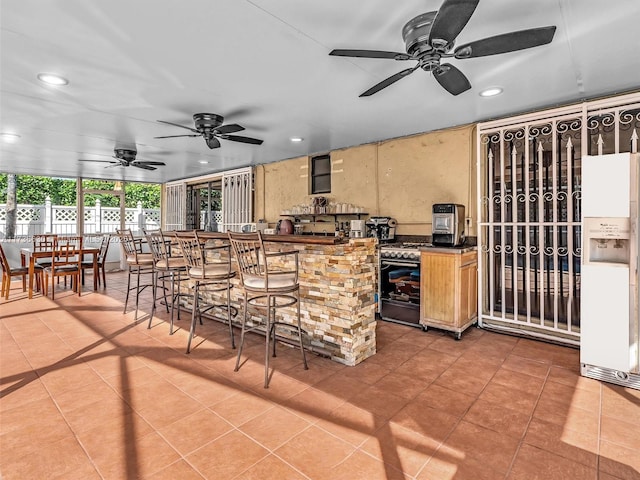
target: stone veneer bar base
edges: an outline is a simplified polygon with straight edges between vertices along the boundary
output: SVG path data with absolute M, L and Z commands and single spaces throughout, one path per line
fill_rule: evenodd
M 305 347 L 328 355 L 333 360 L 349 366 L 354 366 L 376 353 L 376 335 L 375 296 L 376 286 L 375 239 L 350 239 L 348 243 L 329 245 L 277 242 L 264 242 L 269 250 L 290 251 L 299 250 L 299 274 L 302 328 L 306 333 L 303 339 Z M 243 297 L 239 277 L 232 280 L 232 303 L 239 311 L 233 323 L 239 325 L 243 314 Z M 296 306 L 276 310 L 277 321 L 295 325 Z M 277 335 L 293 340 L 297 340 L 296 330 L 279 327 Z M 265 312 L 250 307 L 250 324 L 259 323 Z M 211 294 L 207 301 L 219 303 L 224 300 L 216 294 Z M 293 257 L 289 256 L 286 261 L 292 261 Z M 217 243 L 221 240 L 208 240 Z

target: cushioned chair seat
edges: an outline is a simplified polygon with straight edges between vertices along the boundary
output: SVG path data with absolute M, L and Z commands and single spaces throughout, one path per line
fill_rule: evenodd
M 278 289 L 290 287 L 294 287 L 296 284 L 296 278 L 295 273 L 286 273 L 282 274 L 269 274 L 268 288 L 273 289 Z M 266 278 L 262 277 L 246 275 L 244 278 L 244 286 L 249 288 L 258 289 L 267 289 Z
M 153 257 L 151 253 L 137 253 L 137 255 L 127 255 L 126 259 L 127 263 L 133 264 L 144 265 L 153 265 L 154 261 Z
M 189 268 L 189 276 L 196 277 L 203 278 L 203 271 L 204 269 L 204 278 L 211 277 L 227 277 L 230 273 L 230 267 L 226 264 L 205 264 L 204 268 L 201 266 Z

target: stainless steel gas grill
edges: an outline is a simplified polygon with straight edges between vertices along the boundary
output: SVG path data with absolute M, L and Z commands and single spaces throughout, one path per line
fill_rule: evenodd
M 380 246 L 379 259 L 378 292 L 379 312 L 382 320 L 420 327 L 420 247 L 432 245 L 427 243 L 393 243 Z

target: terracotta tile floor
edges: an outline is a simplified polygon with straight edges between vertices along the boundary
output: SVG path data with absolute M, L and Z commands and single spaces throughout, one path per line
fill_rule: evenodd
M 246 362 L 238 373 L 232 372 L 235 359 L 224 324 L 208 320 L 199 330 L 191 355 L 185 354 L 189 313 L 184 312 L 173 337 L 168 334 L 167 314 L 162 310 L 148 330 L 149 292 L 144 292 L 139 322 L 135 324 L 133 310 L 122 314 L 126 275 L 118 273 L 108 275 L 108 288 L 94 293 L 87 288 L 81 298 L 61 289 L 54 302 L 38 294 L 30 301 L 14 281 L 9 301 L 0 302 L 1 371 L 0 418 L 1 480 L 48 479 L 331 479 L 547 479 L 640 479 L 640 393 L 578 376 L 579 351 L 470 328 L 459 342 L 442 333 L 382 322 L 377 326 L 379 353 L 356 367 L 346 366 L 309 354 L 310 370 L 303 370 L 298 350 L 281 346 L 269 390 L 263 389 L 263 337 L 249 336 Z

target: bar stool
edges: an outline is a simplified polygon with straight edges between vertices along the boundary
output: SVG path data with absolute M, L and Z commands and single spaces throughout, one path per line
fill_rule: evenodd
M 196 314 L 202 326 L 202 314 L 215 308 L 224 308 L 226 312 L 226 317 L 223 321 L 228 324 L 232 348 L 235 348 L 235 342 L 232 321 L 232 317 L 237 315 L 237 310 L 231 304 L 230 291 L 232 287 L 231 280 L 236 274 L 231 267 L 231 253 L 229 245 L 205 246 L 205 241 L 198 236 L 197 231 L 191 232 L 174 232 L 175 237 L 178 241 L 187 266 L 187 271 L 190 279 L 194 281 L 194 287 L 191 325 L 186 354 L 190 352 L 191 340 L 195 334 L 196 322 Z M 201 308 L 201 303 L 205 303 L 200 298 L 201 290 L 211 293 L 218 292 L 226 292 L 226 304 L 205 304 L 205 308 Z
M 154 259 L 152 253 L 142 253 L 140 241 L 135 239 L 130 229 L 117 229 L 116 234 L 120 242 L 121 247 L 124 253 L 128 269 L 127 289 L 123 313 L 126 313 L 128 301 L 131 290 L 136 290 L 135 306 L 136 310 L 135 312 L 134 321 L 137 321 L 138 308 L 139 304 L 139 294 L 147 287 L 153 287 L 153 283 L 140 284 L 140 276 L 146 274 L 154 275 Z M 136 274 L 136 285 L 131 288 L 131 276 Z
M 305 370 L 308 369 L 305 352 L 303 345 L 300 315 L 299 283 L 298 276 L 298 251 L 270 252 L 265 251 L 262 237 L 260 232 L 250 233 L 237 233 L 229 231 L 228 236 L 237 261 L 244 293 L 244 313 L 241 330 L 241 340 L 234 371 L 238 371 L 246 332 L 261 328 L 260 324 L 247 329 L 246 325 L 248 305 L 266 310 L 265 337 L 265 369 L 264 388 L 268 388 L 269 382 L 269 353 L 272 348 L 272 356 L 276 357 L 276 325 L 294 326 L 288 323 L 275 321 L 276 309 L 290 306 L 295 304 L 297 312 L 297 329 L 299 345 Z M 285 270 L 269 264 L 269 259 L 280 259 L 287 256 L 293 257 L 293 266 L 289 269 Z
M 169 312 L 169 303 L 167 299 L 167 291 L 166 280 L 168 279 L 170 283 L 171 312 L 170 321 L 170 335 L 174 334 L 173 329 L 175 304 L 179 302 L 180 297 L 183 296 L 180 292 L 180 283 L 188 278 L 187 271 L 187 266 L 183 256 L 173 256 L 169 245 L 170 240 L 165 237 L 161 229 L 149 230 L 143 229 L 148 244 L 155 261 L 155 266 L 153 280 L 153 304 L 148 326 L 150 330 L 156 307 L 156 302 L 159 298 L 157 292 L 159 282 L 162 281 L 162 297 L 164 300 L 167 313 Z M 177 318 L 180 319 L 180 308 L 178 308 Z

